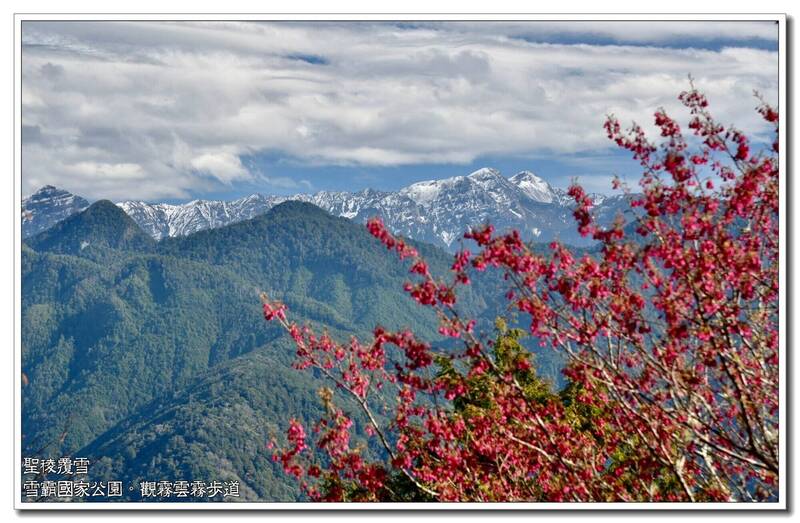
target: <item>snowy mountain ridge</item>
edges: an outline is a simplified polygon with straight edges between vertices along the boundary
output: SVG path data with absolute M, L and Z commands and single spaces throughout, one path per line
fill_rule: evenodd
M 528 240 L 548 241 L 555 238 L 578 244 L 588 243 L 575 232 L 571 200 L 562 189 L 556 188 L 530 171 L 522 171 L 507 179 L 495 169 L 483 168 L 464 176 L 417 182 L 394 192 L 367 189 L 356 192 L 321 191 L 314 194 L 299 194 L 288 196 L 253 194 L 233 201 L 213 200 L 196 200 L 182 204 L 150 203 L 139 201 L 126 201 L 117 203 L 142 229 L 156 239 L 187 235 L 201 230 L 220 227 L 252 218 L 287 200 L 298 200 L 315 204 L 334 215 L 363 222 L 374 216 L 381 216 L 388 227 L 396 233 L 418 240 L 436 244 L 448 250 L 455 250 L 463 233 L 471 227 L 490 222 L 499 230 L 515 228 Z M 601 195 L 593 195 L 600 214 L 607 214 L 622 203 L 620 197 L 606 198 Z M 83 198 L 74 197 L 74 212 L 89 205 Z

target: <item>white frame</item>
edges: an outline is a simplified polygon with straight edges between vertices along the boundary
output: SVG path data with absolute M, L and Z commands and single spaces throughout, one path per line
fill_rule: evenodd
M 787 67 L 786 14 L 483 14 L 413 14 L 409 13 L 387 14 L 288 14 L 273 14 L 14 14 L 14 184 L 15 209 L 14 226 L 15 313 L 14 324 L 14 360 L 15 458 L 14 509 L 22 510 L 215 510 L 538 510 L 787 510 L 787 479 L 786 456 L 787 444 L 786 427 L 788 423 L 786 397 L 787 351 L 786 314 L 787 301 L 786 276 L 787 236 L 786 203 L 788 198 L 786 181 L 787 155 L 786 71 Z M 779 204 L 780 223 L 779 250 L 779 337 L 780 395 L 779 399 L 780 443 L 779 501 L 762 503 L 703 502 L 699 503 L 553 503 L 531 502 L 477 503 L 380 503 L 252 502 L 206 503 L 134 502 L 63 503 L 59 502 L 22 503 L 21 444 L 21 327 L 21 186 L 21 22 L 36 20 L 112 20 L 143 21 L 198 20 L 203 21 L 258 20 L 343 21 L 347 20 L 462 21 L 613 21 L 776 21 L 779 25 L 779 108 L 783 112 L 779 124 L 780 153 Z

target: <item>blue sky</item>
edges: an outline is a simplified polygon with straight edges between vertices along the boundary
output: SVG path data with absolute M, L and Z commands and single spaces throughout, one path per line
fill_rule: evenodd
M 639 173 L 638 164 L 630 160 L 630 154 L 611 149 L 589 154 L 517 156 L 511 155 L 480 157 L 467 164 L 447 164 L 425 163 L 398 166 L 308 165 L 295 158 L 287 158 L 279 154 L 260 154 L 243 158 L 244 163 L 254 175 L 252 180 L 205 193 L 204 197 L 211 199 L 232 199 L 255 192 L 263 191 L 263 186 L 270 185 L 269 176 L 261 173 L 279 173 L 288 179 L 298 182 L 300 192 L 321 190 L 334 191 L 356 191 L 369 188 L 391 191 L 396 190 L 418 181 L 464 175 L 484 167 L 493 167 L 508 177 L 524 170 L 535 170 L 536 174 L 558 187 L 566 187 L 573 179 L 577 179 L 593 192 L 609 192 L 611 176 L 618 175 L 635 185 Z M 289 195 L 299 191 L 294 184 L 283 185 L 279 182 L 272 184 L 271 193 Z M 178 203 L 182 199 L 167 199 L 163 201 Z
M 636 181 L 636 164 L 609 144 L 601 127 L 607 113 L 649 125 L 655 108 L 663 107 L 683 122 L 687 117 L 676 98 L 688 85 L 688 74 L 709 97 L 716 117 L 757 136 L 768 131 L 755 113 L 754 88 L 772 102 L 777 101 L 778 72 L 777 25 L 770 22 L 438 22 L 432 23 L 304 22 L 281 23 L 213 22 L 24 22 L 22 32 L 23 194 L 50 183 L 92 199 L 105 198 L 179 202 L 197 198 L 233 198 L 254 192 L 286 194 L 324 190 L 396 189 L 417 181 L 465 174 L 488 165 L 509 176 L 521 170 L 532 170 L 555 186 L 565 187 L 575 176 L 592 191 L 608 192 L 615 173 Z

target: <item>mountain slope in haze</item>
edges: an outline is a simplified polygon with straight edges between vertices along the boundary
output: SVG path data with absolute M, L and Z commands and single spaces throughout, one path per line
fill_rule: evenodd
M 320 386 L 306 373 L 300 373 L 285 364 L 278 364 L 268 351 L 257 350 L 217 365 L 201 375 L 188 386 L 168 398 L 158 398 L 111 428 L 82 449 L 76 451 L 76 455 L 95 457 L 93 473 L 96 477 L 120 479 L 129 485 L 158 478 L 193 481 L 239 481 L 241 496 L 230 501 L 277 501 L 288 502 L 297 500 L 299 488 L 271 459 L 272 453 L 265 443 L 284 433 L 289 417 L 302 417 L 307 420 L 317 419 L 323 415 L 323 407 L 312 392 Z M 136 488 L 128 497 L 132 500 L 142 499 Z

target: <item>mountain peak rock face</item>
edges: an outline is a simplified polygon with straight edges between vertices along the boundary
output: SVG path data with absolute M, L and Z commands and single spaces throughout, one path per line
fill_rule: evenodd
M 117 204 L 149 234 L 157 240 L 167 237 L 184 236 L 200 230 L 219 227 L 252 218 L 263 213 L 286 198 L 255 194 L 232 201 L 198 200 L 178 205 L 159 203 L 154 204 L 138 201 L 128 201 Z
M 485 183 L 494 181 L 502 177 L 499 171 L 493 168 L 484 167 L 473 172 L 466 177 L 477 182 L 483 182 Z
M 76 196 L 65 190 L 60 189 L 50 185 L 46 185 L 31 195 L 23 199 L 21 207 L 22 217 L 22 237 L 26 238 L 48 229 L 60 221 L 72 215 L 85 209 L 89 206 L 89 202 L 82 197 Z
M 529 171 L 521 171 L 508 180 L 516 186 L 530 198 L 536 201 L 544 203 L 553 203 L 559 199 L 557 192 L 546 181 Z

